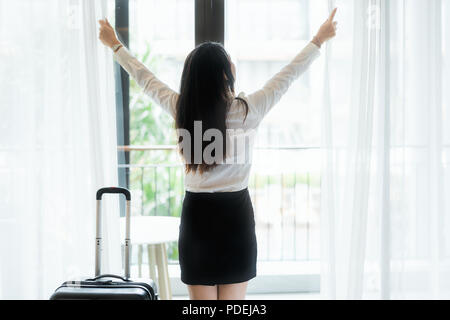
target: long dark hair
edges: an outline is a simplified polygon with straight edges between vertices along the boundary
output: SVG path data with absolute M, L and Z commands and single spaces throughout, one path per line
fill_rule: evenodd
M 223 147 L 222 154 L 225 158 L 227 141 L 226 136 L 226 118 L 230 107 L 234 99 L 238 99 L 244 104 L 246 111 L 244 122 L 248 112 L 248 106 L 245 100 L 239 98 L 235 98 L 234 89 L 234 79 L 228 54 L 220 43 L 210 42 L 206 42 L 196 47 L 186 58 L 180 86 L 180 94 L 177 102 L 176 123 L 175 122 L 176 129 L 182 129 L 187 130 L 190 134 L 192 142 L 194 137 L 194 121 L 201 121 L 202 125 L 202 136 L 209 129 L 217 129 L 222 133 L 223 141 Z M 190 152 L 184 152 L 180 150 L 186 162 L 186 172 L 196 172 L 198 169 L 200 173 L 208 171 L 217 166 L 217 163 L 209 164 L 205 163 L 202 156 L 201 163 L 194 163 L 194 142 L 190 143 Z M 202 154 L 208 143 L 202 140 Z M 178 142 L 181 143 L 183 137 L 179 136 Z

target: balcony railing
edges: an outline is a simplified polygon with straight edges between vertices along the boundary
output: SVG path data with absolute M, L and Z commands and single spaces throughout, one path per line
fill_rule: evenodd
M 254 207 L 259 261 L 310 261 L 319 259 L 319 223 L 320 201 L 320 166 L 320 150 L 315 148 L 286 147 L 282 148 L 263 147 L 254 149 L 253 167 L 249 182 L 249 189 Z M 134 199 L 139 199 L 132 205 L 132 215 L 180 216 L 182 202 L 184 195 L 184 168 L 179 160 L 176 146 L 168 146 L 121 146 L 118 150 L 130 153 L 131 164 L 118 165 L 121 169 L 126 169 Z M 170 263 L 178 263 L 177 243 L 169 245 L 168 254 Z
M 316 261 L 320 259 L 320 236 L 319 232 L 321 152 L 320 148 L 310 147 L 261 147 L 255 149 L 253 156 L 253 167 L 249 183 L 249 190 L 251 195 L 255 213 L 256 230 L 258 242 L 258 260 L 263 262 L 270 261 Z M 147 146 L 145 147 L 119 147 L 121 151 L 130 152 L 131 164 L 119 166 L 127 169 L 130 179 L 130 185 L 135 199 L 140 199 L 139 203 L 133 205 L 133 215 L 157 215 L 180 216 L 184 191 L 183 168 L 179 160 L 175 146 Z M 428 180 L 428 166 L 425 155 L 429 152 L 426 146 L 417 145 L 399 146 L 392 145 L 391 150 L 390 174 L 391 178 L 391 210 L 392 228 L 404 227 L 407 222 L 410 229 L 410 241 L 405 245 L 408 249 L 408 258 L 415 259 L 429 254 L 426 245 L 414 245 L 427 242 L 427 234 L 423 234 L 418 226 L 425 213 L 417 209 L 414 204 L 405 203 L 403 198 L 416 193 Z M 442 145 L 442 170 L 443 178 L 448 177 L 450 164 L 450 145 Z M 177 246 L 175 242 L 169 248 L 169 256 L 171 263 L 177 263 L 178 257 Z M 446 256 L 450 255 L 449 245 L 445 251 Z M 337 157 L 344 151 L 338 148 Z M 374 164 L 372 174 L 376 175 L 376 168 Z M 142 157 L 132 157 L 138 153 Z

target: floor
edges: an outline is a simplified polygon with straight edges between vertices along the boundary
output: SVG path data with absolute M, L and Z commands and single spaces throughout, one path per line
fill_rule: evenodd
M 277 294 L 249 294 L 246 296 L 246 300 L 316 300 L 320 299 L 320 294 L 310 293 L 289 293 L 287 294 L 281 293 Z M 173 300 L 189 300 L 189 296 L 173 296 Z

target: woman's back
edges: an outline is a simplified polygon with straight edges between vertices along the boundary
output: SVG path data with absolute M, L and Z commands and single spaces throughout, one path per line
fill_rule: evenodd
M 218 165 L 211 169 L 202 173 L 198 171 L 194 172 L 187 172 L 185 179 L 185 184 L 186 190 L 193 192 L 230 192 L 243 190 L 247 187 L 249 175 L 251 167 L 253 145 L 257 127 L 259 122 L 259 118 L 257 114 L 250 106 L 247 113 L 241 100 L 235 99 L 232 103 L 228 112 L 226 121 L 228 142 L 226 155 L 223 163 Z M 240 93 L 239 98 L 245 99 L 244 93 Z

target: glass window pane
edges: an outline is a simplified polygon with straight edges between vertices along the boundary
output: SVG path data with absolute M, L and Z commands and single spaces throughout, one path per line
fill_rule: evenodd
M 155 73 L 159 79 L 166 83 L 173 89 L 178 91 L 185 58 L 194 47 L 194 0 L 167 0 L 163 1 L 151 0 L 130 0 L 129 4 L 130 26 L 130 50 Z M 176 141 L 171 119 L 165 113 L 137 88 L 135 82 L 131 80 L 130 99 L 131 125 L 130 139 L 132 144 L 170 144 Z
M 173 90 L 178 91 L 185 58 L 195 45 L 194 0 L 129 0 L 129 17 L 130 51 L 142 62 L 162 81 L 169 85 Z M 132 151 L 130 155 L 131 166 L 129 170 L 130 187 L 133 193 L 134 203 L 132 207 L 132 214 L 138 215 L 181 216 L 181 206 L 184 194 L 183 175 L 183 168 L 178 158 L 178 153 L 174 150 L 146 150 L 144 151 Z M 147 96 L 143 93 L 134 80 L 130 78 L 130 144 L 136 146 L 176 145 L 176 137 L 172 118 Z M 170 262 L 177 262 L 178 258 L 177 243 L 171 243 L 168 248 L 168 257 Z
M 321 156 L 319 148 L 321 143 L 321 118 L 325 80 L 325 45 L 321 50 L 322 56 L 317 59 L 306 73 L 297 80 L 261 124 L 257 141 L 259 149 L 255 151 L 250 187 L 254 203 L 259 245 L 259 260 L 316 260 L 320 258 L 319 239 L 320 187 Z M 225 45 L 236 65 L 237 77 L 236 87 L 238 92 L 249 94 L 259 89 L 274 75 L 286 65 L 308 44 L 328 15 L 328 1 L 290 0 L 226 0 L 226 24 Z M 343 74 L 351 74 L 352 44 L 352 24 L 341 22 L 338 42 L 333 47 L 333 54 L 330 63 L 329 82 L 334 109 L 346 116 L 349 103 L 349 95 L 351 83 L 339 80 Z M 353 8 L 353 0 L 338 0 L 335 5 L 339 7 L 339 20 L 352 22 Z M 336 131 L 342 132 L 339 122 L 335 122 Z M 332 138 L 337 140 L 346 138 L 343 134 Z

